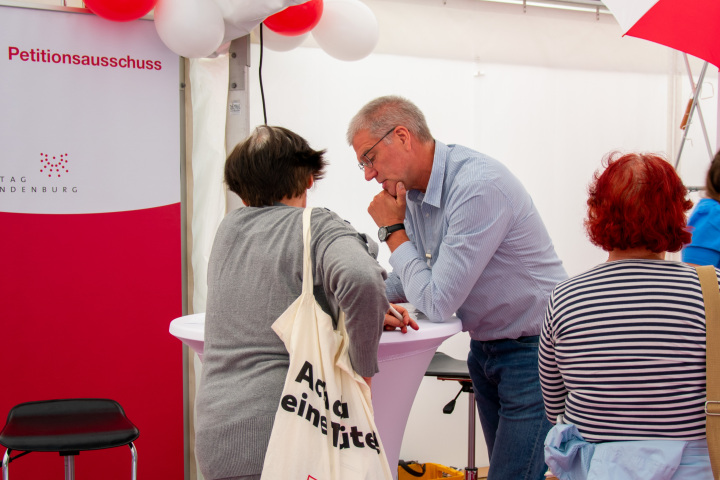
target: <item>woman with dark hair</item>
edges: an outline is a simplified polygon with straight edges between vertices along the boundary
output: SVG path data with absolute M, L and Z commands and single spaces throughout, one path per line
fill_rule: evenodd
M 589 190 L 586 228 L 591 241 L 608 253 L 608 261 L 557 285 L 552 293 L 542 331 L 539 357 L 541 384 L 548 418 L 555 425 L 546 438 L 546 460 L 552 472 L 561 479 L 712 480 L 705 433 L 705 322 L 702 292 L 695 268 L 683 263 L 665 260 L 665 253 L 680 250 L 690 239 L 685 220 L 692 203 L 686 199 L 687 191 L 671 165 L 659 156 L 644 154 L 615 155 L 608 158 L 606 171 L 596 174 Z
M 289 356 L 284 344 L 271 328 L 272 323 L 296 300 L 302 290 L 303 254 L 302 221 L 307 189 L 322 176 L 325 167 L 324 152 L 312 150 L 303 138 L 285 128 L 260 126 L 230 154 L 225 165 L 225 181 L 230 189 L 239 195 L 246 207 L 230 212 L 218 227 L 208 266 L 208 289 L 203 366 L 196 406 L 196 453 L 199 466 L 206 480 L 225 479 L 259 480 L 275 416 L 288 369 Z M 315 298 L 336 324 L 340 308 L 345 312 L 351 364 L 370 386 L 370 379 L 378 371 L 377 350 L 385 316 L 389 308 L 384 285 L 385 272 L 375 259 L 378 247 L 330 210 L 314 208 L 311 219 L 311 250 Z
M 683 249 L 682 256 L 684 262 L 699 265 L 713 265 L 720 268 L 720 150 L 713 159 L 707 173 L 706 180 L 705 198 L 701 199 L 693 211 L 688 223 L 692 233 L 692 242 Z

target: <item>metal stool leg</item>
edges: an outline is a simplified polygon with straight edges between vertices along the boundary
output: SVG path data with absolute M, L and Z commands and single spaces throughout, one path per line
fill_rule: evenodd
M 477 480 L 478 471 L 475 465 L 475 408 L 474 391 L 470 383 L 468 391 L 468 405 L 469 403 L 468 412 L 468 464 L 465 470 L 464 480 Z
M 10 457 L 10 453 L 11 449 L 7 449 L 3 457 L 2 464 L 2 479 L 4 480 L 8 480 L 8 468 Z
M 137 466 L 137 453 L 136 449 L 133 444 L 132 441 L 129 445 L 131 451 L 132 461 L 132 469 L 131 478 L 132 480 L 136 480 Z
M 441 352 L 436 352 L 426 372 L 425 376 L 433 376 L 440 380 L 448 380 L 457 381 L 461 384 L 461 388 L 457 395 L 443 408 L 443 413 L 448 414 L 453 412 L 457 399 L 463 392 L 468 393 L 468 462 L 464 474 L 464 480 L 477 480 L 478 476 L 478 470 L 475 464 L 475 411 L 476 407 L 473 387 L 467 364 L 465 361 L 455 359 Z
M 74 463 L 75 455 L 64 455 L 65 480 L 75 480 L 75 461 Z

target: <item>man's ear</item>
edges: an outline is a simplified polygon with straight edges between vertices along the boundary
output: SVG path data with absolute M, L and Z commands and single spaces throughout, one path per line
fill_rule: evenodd
M 399 139 L 405 150 L 409 150 L 412 144 L 412 137 L 409 131 L 406 127 L 402 126 L 398 126 L 395 130 L 395 134 Z
M 310 175 L 308 182 L 307 189 L 309 189 L 313 186 L 314 182 L 314 178 L 313 175 Z

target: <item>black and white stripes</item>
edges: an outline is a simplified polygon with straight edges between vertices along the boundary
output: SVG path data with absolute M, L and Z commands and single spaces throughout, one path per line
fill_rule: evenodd
M 557 286 L 552 295 L 543 327 L 540 350 L 540 374 L 547 415 L 553 423 L 561 412 L 567 422 L 576 424 L 583 437 L 589 441 L 665 439 L 688 440 L 705 438 L 705 420 L 703 410 L 705 398 L 705 323 L 701 288 L 694 268 L 678 262 L 646 260 L 621 260 L 602 264 Z

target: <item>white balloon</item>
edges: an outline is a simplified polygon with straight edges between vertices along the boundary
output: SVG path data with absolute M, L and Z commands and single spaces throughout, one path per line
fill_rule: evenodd
M 225 24 L 225 34 L 224 41 L 227 42 L 248 34 L 254 29 L 266 18 L 283 10 L 288 7 L 303 3 L 309 0 L 214 0 L 222 12 Z
M 259 24 L 260 21 L 291 6 L 306 2 L 309 0 L 214 0 L 220 9 L 226 22 L 232 24 L 236 24 L 242 28 L 245 28 L 252 23 L 250 30 Z
M 301 35 L 292 36 L 282 35 L 271 30 L 263 25 L 262 27 L 263 39 L 263 46 L 271 50 L 280 52 L 289 51 L 299 46 L 311 34 L 308 32 Z M 260 38 L 260 25 L 251 32 L 253 37 L 259 44 Z
M 371 9 L 359 0 L 324 0 L 323 14 L 318 24 L 311 32 L 319 46 L 330 55 L 340 60 L 351 61 L 359 60 L 369 55 L 374 49 L 377 44 L 379 36 L 379 28 L 377 20 Z
M 167 47 L 178 55 L 189 58 L 199 58 L 209 56 L 218 49 L 222 43 L 224 35 L 224 21 L 220 8 L 211 0 L 159 0 L 155 6 L 154 15 L 154 22 L 158 34 Z

